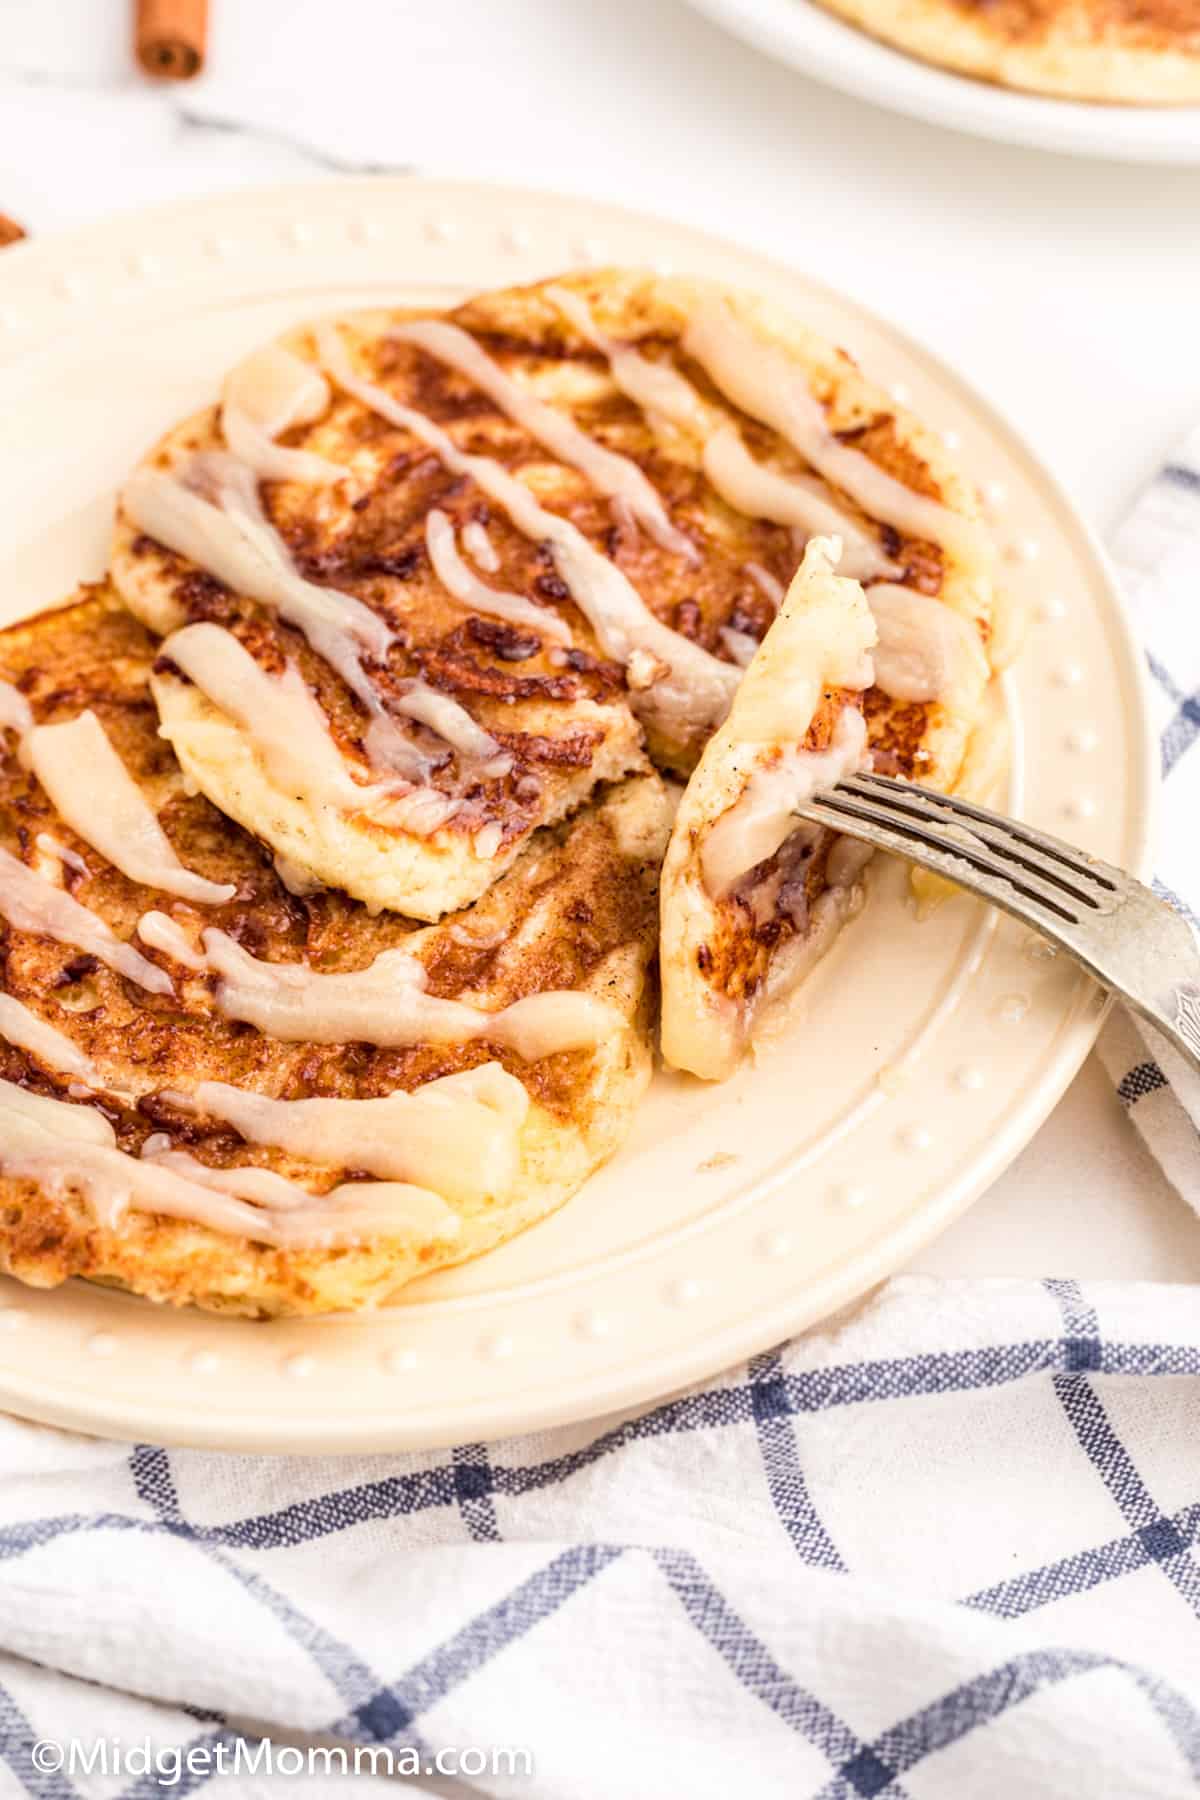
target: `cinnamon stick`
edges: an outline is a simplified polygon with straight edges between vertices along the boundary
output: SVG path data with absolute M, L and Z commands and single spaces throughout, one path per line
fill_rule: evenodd
M 178 81 L 192 78 L 203 69 L 207 43 L 208 0 L 135 0 L 134 46 L 137 59 L 144 71 L 155 78 Z
M 10 217 L 0 213 L 0 248 L 22 239 L 27 235 L 23 227 Z

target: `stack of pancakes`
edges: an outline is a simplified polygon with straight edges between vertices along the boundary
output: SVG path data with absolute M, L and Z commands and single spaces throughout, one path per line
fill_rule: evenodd
M 949 788 L 979 779 L 985 686 L 1011 646 L 975 495 L 934 435 L 863 377 L 850 358 L 767 305 L 699 283 L 610 270 L 478 297 L 449 313 L 370 312 L 300 330 L 234 369 L 211 409 L 169 431 L 122 488 L 108 580 L 0 637 L 0 1266 L 38 1286 L 81 1275 L 163 1300 L 260 1315 L 366 1308 L 418 1275 L 491 1248 L 560 1204 L 618 1147 L 650 1079 L 656 1037 L 660 930 L 668 1060 L 703 1076 L 727 1075 L 766 1009 L 794 985 L 859 890 L 828 833 L 750 833 L 756 859 L 718 882 L 704 869 L 709 833 L 738 806 L 844 738 L 888 770 Z M 875 685 L 872 647 L 893 674 Z

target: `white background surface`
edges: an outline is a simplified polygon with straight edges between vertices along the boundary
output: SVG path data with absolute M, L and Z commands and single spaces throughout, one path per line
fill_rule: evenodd
M 1180 435 L 1200 418 L 1200 171 L 1088 163 L 987 144 L 917 124 L 836 95 L 772 64 L 671 0 L 315 0 L 215 0 L 211 71 L 200 83 L 157 91 L 135 74 L 128 48 L 128 0 L 1 0 L 0 18 L 0 207 L 37 234 L 174 195 L 372 166 L 530 183 L 617 201 L 732 236 L 822 276 L 925 340 L 1010 414 L 1103 533 Z M 1168 1188 L 1128 1125 L 1101 1069 L 1091 1060 L 1050 1122 L 990 1193 L 918 1261 L 926 1271 L 1200 1279 L 1200 1223 Z

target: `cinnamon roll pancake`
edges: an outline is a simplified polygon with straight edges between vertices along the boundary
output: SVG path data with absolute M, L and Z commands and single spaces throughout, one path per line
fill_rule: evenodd
M 721 722 L 811 535 L 837 532 L 844 574 L 952 609 L 986 641 L 993 628 L 993 561 L 974 493 L 937 437 L 861 375 L 851 358 L 770 305 L 704 282 L 610 269 L 480 296 L 449 312 L 375 311 L 300 329 L 233 370 L 218 405 L 168 434 L 123 489 L 111 570 L 120 595 L 162 642 L 153 687 L 165 730 L 190 781 L 297 870 L 368 903 L 429 920 L 476 900 L 513 862 L 532 833 L 570 814 L 602 783 L 644 768 L 644 748 L 659 768 L 687 775 Z M 872 733 L 899 767 L 951 780 L 966 746 L 908 703 L 876 694 L 868 702 Z
M 41 1287 L 78 1274 L 161 1300 L 260 1316 L 369 1307 L 416 1275 L 480 1253 L 558 1207 L 619 1144 L 650 1076 L 652 1005 L 647 975 L 657 942 L 657 878 L 670 824 L 665 788 L 653 773 L 597 787 L 569 821 L 539 828 L 471 911 L 429 927 L 315 886 L 197 791 L 161 734 L 149 683 L 160 646 L 103 586 L 65 608 L 0 634 L 0 1268 Z M 221 629 L 212 618 L 189 626 L 197 634 Z
M 820 0 L 823 5 L 886 42 L 921 59 L 992 83 L 1068 99 L 1159 106 L 1200 104 L 1200 0 Z
M 870 654 L 878 636 L 859 583 L 834 575 L 837 541 L 812 541 L 777 617 L 747 672 L 728 719 L 708 744 L 681 802 L 664 866 L 661 898 L 662 1048 L 667 1064 L 715 1081 L 731 1075 L 769 1009 L 781 1007 L 854 907 L 864 859 L 857 844 L 795 818 L 795 807 L 862 765 L 868 745 L 862 698 L 874 678 Z
M 862 585 L 837 574 L 838 540 L 813 539 L 768 635 L 750 663 L 728 719 L 706 748 L 679 808 L 664 868 L 662 890 L 662 1046 L 667 1063 L 713 1080 L 731 1074 L 752 1037 L 781 1027 L 797 987 L 862 900 L 860 880 L 871 852 L 859 843 L 795 818 L 795 807 L 862 766 L 891 766 L 948 790 L 976 792 L 991 770 L 984 702 L 991 671 L 976 624 L 935 599 L 889 584 Z M 916 891 L 931 900 L 939 890 L 926 876 Z

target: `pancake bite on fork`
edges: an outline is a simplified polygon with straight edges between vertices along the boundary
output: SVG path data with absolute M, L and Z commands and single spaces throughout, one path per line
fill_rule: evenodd
M 664 866 L 661 900 L 662 1048 L 667 1063 L 707 1079 L 721 1080 L 733 1072 L 750 1041 L 788 1000 L 858 902 L 863 859 L 854 843 L 796 819 L 796 806 L 862 765 L 868 749 L 863 696 L 872 683 L 876 631 L 859 584 L 833 574 L 838 542 L 812 541 L 771 629 L 750 665 L 729 717 L 708 745 L 682 799 Z

